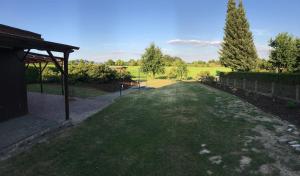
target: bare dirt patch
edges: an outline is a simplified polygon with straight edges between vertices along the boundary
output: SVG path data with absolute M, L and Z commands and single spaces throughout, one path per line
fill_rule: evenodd
M 276 172 L 283 176 L 300 176 L 300 153 L 296 149 L 300 142 L 299 129 L 287 121 L 285 121 L 276 116 L 264 112 L 253 105 L 239 99 L 220 92 L 218 92 L 215 101 L 215 115 L 223 119 L 243 119 L 255 126 L 252 130 L 253 134 L 249 136 L 244 136 L 244 147 L 241 152 L 247 152 L 249 151 L 266 153 L 269 157 L 273 159 L 274 163 L 266 163 L 260 166 L 259 171 L 254 171 L 264 175 L 273 174 Z M 251 163 L 252 159 L 247 157 L 242 156 L 240 163 L 241 171 Z M 258 149 L 253 146 L 253 143 L 258 143 L 264 148 Z M 215 92 L 217 91 L 212 88 L 207 88 Z

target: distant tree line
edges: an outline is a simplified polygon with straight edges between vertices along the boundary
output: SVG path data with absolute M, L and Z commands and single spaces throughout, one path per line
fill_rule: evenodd
M 205 62 L 207 61 L 194 61 L 188 64 L 189 66 L 200 67 L 221 67 L 221 64 L 219 60 L 208 60 L 210 61 Z
M 109 66 L 141 66 L 142 64 L 142 60 L 140 59 L 131 59 L 128 61 L 127 61 L 120 59 L 115 60 L 111 59 L 110 59 L 103 63 Z M 189 63 L 185 63 L 189 66 L 198 67 L 220 67 L 221 65 L 220 61 L 218 60 L 212 60 L 206 61 L 198 60 L 200 61 L 194 61 Z M 172 56 L 165 54 L 167 55 L 162 55 L 162 58 L 161 58 L 164 63 L 165 67 L 169 67 L 173 66 L 176 61 L 183 61 L 183 59 L 177 56 Z

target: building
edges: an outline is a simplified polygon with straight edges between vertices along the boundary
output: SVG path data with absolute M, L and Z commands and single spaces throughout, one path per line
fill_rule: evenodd
M 41 34 L 39 34 L 15 28 L 0 24 L 0 121 L 24 115 L 28 113 L 27 96 L 27 91 L 25 77 L 26 64 L 34 63 L 39 63 L 37 64 L 53 62 L 60 71 L 62 75 L 64 88 L 65 104 L 66 120 L 69 119 L 68 82 L 68 61 L 70 53 L 71 53 L 79 49 L 78 47 L 62 44 L 46 41 L 42 38 Z M 47 52 L 48 55 L 44 55 L 31 52 L 33 50 L 38 50 Z M 63 53 L 63 57 L 55 57 L 52 52 L 58 52 Z M 41 74 L 44 69 L 40 69 Z

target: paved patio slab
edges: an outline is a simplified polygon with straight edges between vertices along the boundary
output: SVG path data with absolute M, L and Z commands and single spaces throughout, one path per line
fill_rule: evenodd
M 7 121 L 0 123 L 0 158 L 9 148 L 14 147 L 19 143 L 29 138 L 32 140 L 40 135 L 45 131 L 49 132 L 58 128 L 65 125 L 65 118 L 64 97 L 59 95 L 53 95 L 36 93 L 28 92 L 28 98 L 29 114 L 25 116 L 17 118 L 11 119 Z M 119 92 L 109 94 L 93 98 L 86 99 L 76 98 L 70 98 L 70 123 L 77 124 L 83 121 L 92 115 L 100 111 L 114 102 L 114 100 L 120 96 Z M 122 92 L 124 96 L 125 95 L 137 89 L 130 89 Z

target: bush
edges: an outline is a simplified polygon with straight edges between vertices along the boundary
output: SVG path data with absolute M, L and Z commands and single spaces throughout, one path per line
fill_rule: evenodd
M 39 82 L 39 72 L 35 67 L 31 66 L 30 66 L 26 69 L 25 76 L 26 74 L 26 82 L 32 84 L 30 83 L 35 83 Z
M 215 77 L 211 75 L 209 71 L 202 71 L 204 72 L 199 72 L 196 77 L 196 80 L 203 82 L 213 82 L 215 81 Z
M 104 64 L 95 64 L 97 63 L 81 60 L 77 60 L 75 61 L 71 61 L 69 64 L 69 83 L 74 84 L 79 82 L 84 83 L 103 83 L 115 80 L 131 80 L 131 76 L 129 72 L 123 71 L 120 73 L 115 70 L 112 69 L 108 66 Z M 61 74 L 59 70 L 53 65 L 48 65 L 45 69 L 43 73 L 43 81 L 48 82 L 53 82 L 57 83 L 61 82 Z M 26 74 L 27 82 L 30 83 L 38 83 L 39 81 L 39 73 L 38 71 L 35 67 L 31 66 L 27 69 Z
M 210 72 L 208 71 L 203 71 L 199 72 L 196 76 L 196 80 L 201 81 L 202 81 L 208 77 L 210 76 Z
M 177 77 L 176 68 L 172 67 L 167 73 L 167 78 L 170 79 L 176 79 Z
M 47 66 L 43 72 L 43 81 L 47 82 L 56 83 L 61 82 L 61 74 L 59 70 L 54 66 L 48 66 L 48 68 Z
M 98 83 L 102 83 L 110 81 L 116 79 L 118 76 L 117 72 L 106 65 L 102 64 L 94 64 L 93 66 L 92 64 L 87 72 L 87 74 L 89 82 Z

